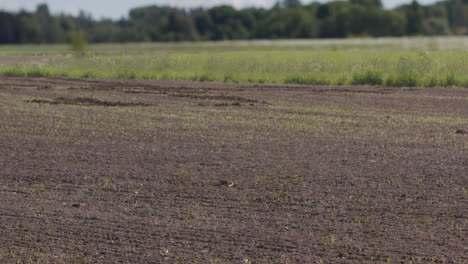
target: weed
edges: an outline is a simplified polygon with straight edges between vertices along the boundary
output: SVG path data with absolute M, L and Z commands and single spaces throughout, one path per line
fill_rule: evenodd
M 84 78 L 94 78 L 98 76 L 94 73 L 90 71 L 85 71 L 87 72 L 83 72 L 79 77 Z
M 1 71 L 1 75 L 7 77 L 26 77 L 26 73 L 20 68 L 16 66 L 17 67 L 7 68 L 5 70 Z
M 0 76 L 21 77 L 25 76 L 38 77 L 116 78 L 131 79 L 188 80 L 207 82 L 228 82 L 275 83 L 313 85 L 386 85 L 398 87 L 429 86 L 455 86 L 468 87 L 466 56 L 464 51 L 448 51 L 444 49 L 427 51 L 416 50 L 410 51 L 389 46 L 385 49 L 369 46 L 349 53 L 349 46 L 343 45 L 336 49 L 331 49 L 324 47 L 294 47 L 274 45 L 261 49 L 254 46 L 238 48 L 233 43 L 217 50 L 196 44 L 188 44 L 174 47 L 169 45 L 151 44 L 136 47 L 132 44 L 110 45 L 91 45 L 88 56 L 70 57 L 63 56 L 43 63 L 39 55 L 37 65 L 13 65 L 0 67 Z M 63 54 L 67 52 L 66 46 L 30 46 L 22 47 L 8 48 L 8 54 L 20 53 L 26 55 L 28 51 L 43 54 Z M 154 55 L 154 48 L 171 52 Z
M 129 71 L 122 71 L 117 73 L 116 77 L 120 79 L 135 79 L 137 78 L 137 74 L 135 72 Z
M 385 81 L 386 86 L 400 87 L 413 87 L 418 86 L 418 78 L 416 74 L 412 73 L 400 73 L 389 76 Z M 430 86 L 434 86 L 436 85 L 432 85 Z
M 330 81 L 319 77 L 305 76 L 293 76 L 285 79 L 284 82 L 286 84 L 291 84 L 310 85 L 329 85 L 331 84 Z
M 226 83 L 231 82 L 229 83 L 234 83 L 238 82 L 234 76 L 230 74 L 226 74 L 224 77 L 224 82 Z
M 215 81 L 215 78 L 211 75 L 207 73 L 202 73 L 204 74 L 195 75 L 193 78 L 194 81 L 207 82 L 211 82 Z
M 39 69 L 34 69 L 27 72 L 27 77 L 48 77 L 48 75 L 46 71 L 43 71 Z
M 378 85 L 382 85 L 384 81 L 382 72 L 375 70 L 368 69 L 368 70 L 354 72 L 352 76 L 351 84 L 354 85 L 374 85 L 372 86 Z
M 446 87 L 451 87 L 456 86 L 460 83 L 459 82 L 457 78 L 453 72 L 448 72 L 445 77 L 441 80 L 440 85 Z
M 437 87 L 439 83 L 439 81 L 436 77 L 432 76 L 430 76 L 428 77 L 423 80 L 423 84 L 422 85 L 426 87 Z
M 84 33 L 80 32 L 71 32 L 69 33 L 68 34 L 68 40 L 72 51 L 77 55 L 82 56 L 86 53 L 87 47 L 87 42 Z

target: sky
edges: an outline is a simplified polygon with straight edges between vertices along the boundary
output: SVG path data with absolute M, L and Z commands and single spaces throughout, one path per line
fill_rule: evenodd
M 224 4 L 229 4 L 237 8 L 252 7 L 252 6 L 261 7 L 270 7 L 278 0 L 0 0 L 0 10 L 15 11 L 22 9 L 33 11 L 39 3 L 47 3 L 52 13 L 56 14 L 63 13 L 76 15 L 81 9 L 90 14 L 95 18 L 99 19 L 104 18 L 109 18 L 116 19 L 127 16 L 128 12 L 131 8 L 152 5 L 165 5 L 188 8 L 195 7 L 209 7 Z M 410 2 L 412 0 L 382 0 L 386 8 L 392 8 L 401 4 Z M 418 0 L 422 4 L 434 3 L 437 0 Z M 305 4 L 312 2 L 311 0 L 301 0 Z M 321 3 L 328 0 L 320 0 Z

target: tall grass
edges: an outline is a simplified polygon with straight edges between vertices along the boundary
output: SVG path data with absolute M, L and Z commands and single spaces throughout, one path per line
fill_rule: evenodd
M 83 57 L 63 56 L 43 65 L 28 65 L 0 66 L 0 76 L 14 76 L 104 78 L 210 81 L 223 82 L 243 82 L 324 85 L 382 85 L 400 87 L 420 86 L 424 87 L 443 86 L 453 86 L 468 87 L 468 50 L 449 50 L 437 51 L 407 50 L 375 48 L 355 49 L 344 48 L 336 49 L 311 47 L 283 46 L 263 48 L 255 47 L 225 48 L 221 45 L 204 47 L 197 44 L 190 49 L 190 44 L 182 44 L 189 45 L 185 49 L 173 50 L 169 46 L 139 54 L 132 51 L 119 53 L 116 45 L 113 53 L 98 53 L 95 48 L 91 55 Z

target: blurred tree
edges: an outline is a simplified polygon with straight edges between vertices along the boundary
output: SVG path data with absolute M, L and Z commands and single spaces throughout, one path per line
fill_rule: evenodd
M 272 9 L 252 8 L 237 10 L 228 5 L 214 7 L 207 10 L 200 8 L 188 10 L 162 6 L 150 6 L 132 9 L 129 13 L 129 17 L 116 20 L 96 20 L 82 10 L 78 16 L 60 15 L 52 15 L 47 4 L 39 4 L 34 12 L 21 11 L 17 13 L 0 12 L 0 43 L 65 43 L 68 32 L 81 31 L 90 42 L 182 41 L 189 40 L 209 40 L 271 38 L 312 38 L 316 37 L 331 38 L 354 36 L 393 36 L 427 34 L 425 35 L 467 34 L 468 0 L 447 0 L 424 6 L 415 1 L 392 10 L 383 10 L 381 0 L 360 0 L 334 1 L 324 4 L 314 3 L 303 6 L 299 0 L 280 0 Z
M 388 11 L 377 8 L 371 8 L 360 6 L 355 6 L 350 9 L 350 11 L 346 20 L 348 26 L 347 33 L 356 36 L 363 36 L 368 35 L 380 37 L 383 36 L 402 36 L 405 32 L 405 20 L 404 16 Z
M 90 42 L 98 43 L 107 42 L 115 42 L 119 41 L 118 38 L 119 33 L 121 29 L 121 28 L 116 25 L 113 21 L 109 20 L 103 20 L 99 22 L 88 31 L 88 38 Z
M 364 6 L 367 7 L 375 7 L 382 8 L 382 4 L 381 0 L 350 0 L 351 3 Z
M 313 38 L 318 36 L 319 26 L 314 16 L 302 9 L 277 9 L 272 11 L 268 17 L 263 22 L 260 26 L 258 33 L 258 38 Z
M 450 0 L 446 2 L 448 13 L 448 21 L 453 30 L 458 32 L 459 31 L 465 31 L 468 26 L 468 17 L 465 17 L 465 8 L 463 0 Z
M 419 3 L 415 0 L 413 0 L 411 4 L 410 5 L 406 7 L 406 34 L 411 35 L 423 34 L 423 25 L 424 15 L 423 10 Z
M 438 18 L 429 18 L 424 21 L 423 27 L 423 31 L 424 35 L 432 35 L 437 36 L 448 35 L 452 34 L 452 32 L 449 25 L 447 20 L 446 19 Z
M 21 29 L 20 34 L 20 39 L 19 43 L 39 43 L 41 38 L 41 34 L 42 34 L 40 25 L 38 24 L 37 19 L 36 17 L 28 13 L 23 11 L 18 16 Z
M 0 43 L 19 43 L 20 36 L 20 32 L 18 27 L 19 23 L 19 22 L 16 17 L 8 13 L 0 11 Z
M 198 39 L 198 34 L 193 23 L 193 20 L 186 16 L 176 11 L 172 11 L 169 15 L 168 21 L 166 26 L 164 29 L 166 33 L 166 40 L 173 41 L 187 41 L 194 40 Z
M 214 27 L 214 23 L 212 20 L 211 16 L 206 12 L 202 12 L 195 17 L 195 25 L 202 39 L 207 40 L 209 40 L 213 38 L 212 34 L 212 30 Z
M 324 19 L 330 17 L 331 13 L 330 8 L 328 4 L 324 4 L 320 5 L 317 11 L 316 16 L 319 19 Z
M 38 4 L 36 8 L 36 14 L 41 17 L 50 17 L 50 14 L 49 9 L 47 4 Z
M 438 18 L 442 19 L 447 20 L 448 16 L 447 8 L 445 3 L 441 2 L 432 5 L 424 7 L 424 14 L 425 18 Z
M 209 35 L 211 40 L 243 39 L 248 39 L 253 34 L 255 26 L 255 13 L 248 10 L 237 11 L 231 6 L 224 5 L 212 8 L 203 13 L 199 14 L 196 18 L 196 24 L 198 29 L 204 38 Z

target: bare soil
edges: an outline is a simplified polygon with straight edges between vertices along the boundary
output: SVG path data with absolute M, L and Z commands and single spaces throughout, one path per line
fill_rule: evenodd
M 0 263 L 468 263 L 467 231 L 468 227 L 467 170 L 468 90 L 442 88 L 328 87 L 201 83 L 174 81 L 144 81 L 26 78 L 0 78 Z
M 95 99 L 93 98 L 69 98 L 59 97 L 52 100 L 32 99 L 34 100 L 26 101 L 31 103 L 50 104 L 66 104 L 71 105 L 92 106 L 145 106 L 148 104 L 140 103 L 133 103 L 121 102 L 117 101 L 115 102 Z

